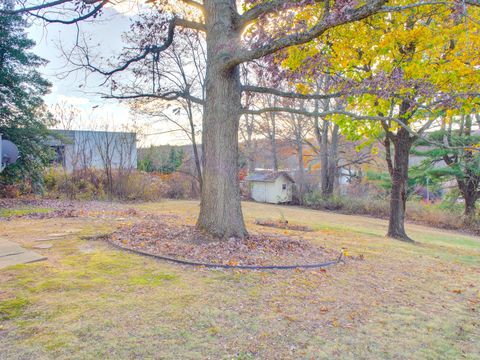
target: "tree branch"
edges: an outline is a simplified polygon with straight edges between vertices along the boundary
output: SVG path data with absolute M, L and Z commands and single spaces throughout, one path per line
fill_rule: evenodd
M 331 115 L 343 115 L 351 117 L 357 120 L 375 121 L 379 121 L 390 120 L 397 121 L 397 119 L 388 117 L 380 116 L 368 116 L 360 115 L 350 112 L 342 110 L 332 110 L 320 112 L 309 111 L 307 110 L 299 109 L 284 107 L 267 107 L 260 109 L 256 110 L 250 109 L 243 109 L 242 113 L 244 114 L 259 115 L 270 112 L 282 112 L 307 116 L 316 116 L 323 117 Z
M 105 76 L 109 78 L 116 73 L 126 70 L 129 66 L 146 58 L 149 54 L 154 53 L 159 53 L 164 51 L 169 48 L 173 41 L 175 26 L 176 26 L 177 18 L 172 18 L 169 22 L 167 33 L 167 37 L 162 45 L 150 45 L 145 48 L 141 53 L 136 56 L 131 58 L 124 62 L 124 64 L 114 69 L 107 71 L 101 69 L 91 64 L 90 59 L 88 53 L 84 50 L 85 54 L 86 64 L 83 65 L 91 71 Z
M 263 15 L 268 13 L 273 12 L 283 7 L 286 3 L 290 2 L 287 0 L 269 0 L 271 1 L 264 2 L 257 5 L 248 10 L 240 16 L 239 21 L 239 29 L 243 29 L 251 23 Z
M 158 54 L 168 49 L 173 42 L 175 27 L 177 26 L 189 28 L 197 30 L 204 30 L 204 25 L 200 23 L 174 17 L 169 21 L 166 39 L 162 45 L 149 45 L 139 54 L 127 60 L 120 66 L 114 69 L 107 71 L 101 69 L 91 64 L 88 53 L 84 48 L 84 56 L 86 63 L 82 65 L 91 71 L 106 76 L 106 80 L 116 73 L 126 70 L 131 65 L 145 59 L 150 54 Z
M 176 18 L 175 23 L 175 25 L 182 27 L 204 32 L 206 31 L 206 27 L 204 23 L 197 22 L 189 20 L 184 19 Z
M 203 4 L 194 0 L 179 0 L 186 4 L 190 6 L 194 7 L 201 11 L 203 14 L 205 9 L 203 5 Z
M 71 2 L 71 0 L 56 0 L 58 1 L 54 1 L 47 3 L 41 4 L 34 6 L 28 7 L 24 7 L 22 8 L 9 11 L 0 11 L 1 12 L 3 12 L 7 14 L 18 14 L 25 13 L 33 11 L 36 11 L 52 7 L 60 5 Z M 100 1 L 102 0 L 98 0 L 96 1 Z M 91 2 L 94 3 L 96 2 Z
M 20 8 L 11 10 L 0 10 L 0 14 L 14 15 L 17 14 L 28 14 L 33 17 L 38 18 L 48 23 L 58 23 L 68 25 L 83 21 L 95 16 L 110 0 L 83 0 L 83 5 L 95 5 L 92 10 L 83 15 L 81 13 L 85 9 L 76 2 L 72 0 L 55 0 L 57 1 L 46 2 L 33 6 L 24 6 Z M 50 9 L 64 4 L 70 4 L 75 5 L 70 9 L 60 9 L 55 13 L 60 15 L 71 12 L 76 13 L 76 16 L 68 20 L 56 19 L 50 18 L 44 14 L 40 14 L 40 10 Z
M 101 0 L 100 3 L 87 13 L 71 19 L 70 20 L 52 19 L 45 16 L 37 13 L 32 13 L 31 11 L 27 12 L 32 16 L 36 18 L 38 18 L 48 23 L 57 23 L 67 25 L 75 24 L 75 23 L 86 20 L 95 15 L 111 0 Z
M 321 100 L 335 98 L 342 96 L 348 93 L 342 92 L 335 93 L 329 94 L 304 94 L 292 92 L 286 92 L 272 88 L 264 87 L 249 85 L 242 86 L 242 91 L 260 93 L 269 94 L 282 97 L 298 99 L 309 100 Z
M 304 44 L 320 36 L 329 29 L 339 25 L 361 20 L 377 12 L 388 0 L 370 0 L 364 5 L 357 8 L 347 10 L 341 15 L 331 13 L 325 16 L 315 25 L 310 30 L 299 33 L 291 34 L 273 41 L 263 46 L 249 50 L 240 50 L 237 54 L 233 56 L 227 64 L 227 67 L 234 66 L 239 64 L 245 62 L 260 58 L 291 46 Z
M 449 4 L 445 1 L 424 1 L 426 2 L 422 2 L 405 5 L 393 6 L 382 6 L 378 12 L 384 13 L 387 12 L 400 12 L 406 10 L 424 6 L 433 5 L 444 5 Z
M 323 117 L 333 115 L 342 115 L 347 116 L 355 120 L 366 121 L 380 121 L 383 125 L 385 121 L 392 121 L 396 122 L 399 126 L 403 128 L 412 136 L 416 138 L 421 138 L 420 134 L 413 130 L 405 123 L 400 119 L 395 117 L 383 116 L 369 116 L 361 115 L 350 112 L 343 110 L 332 110 L 320 112 L 314 112 L 306 110 L 292 108 L 282 107 L 267 107 L 260 109 L 256 110 L 248 109 L 243 109 L 242 113 L 247 114 L 258 115 L 269 112 L 284 112 L 293 114 L 297 114 L 311 117 L 316 116 Z M 428 138 L 424 140 L 429 141 Z
M 469 5 L 475 6 L 479 6 L 480 8 L 480 0 L 464 0 L 465 3 Z
M 177 100 L 179 97 L 184 99 L 200 105 L 204 105 L 204 101 L 201 99 L 191 95 L 185 92 L 174 91 L 170 91 L 162 94 L 158 93 L 154 93 L 123 95 L 113 95 L 115 94 L 107 95 L 103 95 L 102 98 L 109 99 L 126 100 L 130 100 L 144 98 L 148 98 L 161 99 L 169 101 Z

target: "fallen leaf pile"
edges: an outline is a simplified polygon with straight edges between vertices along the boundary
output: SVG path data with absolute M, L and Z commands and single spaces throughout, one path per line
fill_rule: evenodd
M 291 265 L 321 263 L 338 258 L 337 252 L 313 244 L 301 238 L 276 235 L 272 234 L 252 234 L 246 239 L 233 238 L 222 240 L 210 238 L 196 229 L 192 226 L 183 224 L 179 219 L 170 219 L 157 217 L 131 225 L 126 225 L 111 235 L 110 241 L 117 245 L 129 249 L 136 250 L 173 258 L 198 262 L 229 265 Z

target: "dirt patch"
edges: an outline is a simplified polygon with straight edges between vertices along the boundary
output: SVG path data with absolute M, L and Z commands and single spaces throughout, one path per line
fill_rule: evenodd
M 313 231 L 313 229 L 307 226 L 292 224 L 285 220 L 286 221 L 284 221 L 260 220 L 258 218 L 254 223 L 257 225 L 268 227 L 283 229 L 288 230 L 298 231 L 309 232 Z
M 241 265 L 256 265 L 261 266 L 310 264 L 328 262 L 338 258 L 340 252 L 314 245 L 300 237 L 290 237 L 271 234 L 252 234 L 246 239 L 231 238 L 227 240 L 220 241 L 216 239 L 210 238 L 190 225 L 179 224 L 175 219 L 158 218 L 144 221 L 131 225 L 124 226 L 112 234 L 109 240 L 114 244 L 130 250 L 138 250 L 152 254 L 184 260 L 205 263 L 236 266 Z

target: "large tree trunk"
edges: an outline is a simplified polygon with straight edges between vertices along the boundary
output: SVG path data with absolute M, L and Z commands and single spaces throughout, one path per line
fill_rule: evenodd
M 240 35 L 234 27 L 234 10 L 236 5 L 234 0 L 214 1 L 205 1 L 207 36 L 207 57 L 206 94 L 203 123 L 203 140 L 205 164 L 203 174 L 203 187 L 201 197 L 201 204 L 197 227 L 211 235 L 221 238 L 237 237 L 244 238 L 247 234 L 241 208 L 238 178 L 238 131 L 241 108 L 241 96 L 239 72 L 238 66 L 228 69 L 225 64 L 229 56 L 229 52 L 240 40 Z
M 390 197 L 390 209 L 389 226 L 387 236 L 404 241 L 412 241 L 407 235 L 404 227 L 406 206 L 407 194 L 409 158 L 410 149 L 412 144 L 412 140 L 408 132 L 402 128 L 397 133 L 393 139 L 394 147 L 394 159 L 391 177 L 392 183 L 392 187 Z

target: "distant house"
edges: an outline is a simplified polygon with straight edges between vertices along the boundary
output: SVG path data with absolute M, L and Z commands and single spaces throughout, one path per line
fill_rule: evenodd
M 62 166 L 69 171 L 88 168 L 103 169 L 107 166 L 113 169 L 135 169 L 137 165 L 136 133 L 127 132 L 93 131 L 73 130 L 51 130 L 53 134 L 49 141 L 49 145 L 55 152 L 56 156 L 54 162 Z
M 261 170 L 257 170 L 250 173 L 246 178 L 250 185 L 251 189 L 251 196 L 255 201 L 260 202 L 278 204 L 292 201 L 292 189 L 294 181 L 288 173 L 283 171 Z

